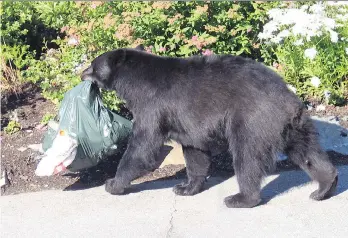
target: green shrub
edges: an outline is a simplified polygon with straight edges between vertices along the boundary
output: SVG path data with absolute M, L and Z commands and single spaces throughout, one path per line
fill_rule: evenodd
M 44 125 L 48 123 L 50 120 L 54 119 L 55 115 L 50 113 L 48 113 L 44 115 L 41 120 L 41 124 L 45 124 Z
M 262 3 L 243 2 L 237 3 L 225 2 L 89 2 L 77 2 L 63 8 L 64 3 L 60 3 L 59 8 L 69 21 L 53 21 L 52 16 L 60 16 L 59 10 L 55 11 L 50 10 L 55 3 L 36 3 L 35 8 L 39 13 L 40 18 L 43 22 L 53 25 L 67 36 L 54 41 L 61 48 L 43 56 L 40 60 L 31 65 L 25 74 L 26 79 L 36 82 L 40 82 L 44 96 L 58 103 L 63 99 L 63 93 L 78 83 L 81 70 L 96 56 L 106 51 L 121 47 L 134 47 L 139 44 L 145 45 L 147 50 L 155 54 L 173 56 L 187 56 L 195 54 L 209 54 L 213 52 L 219 54 L 228 53 L 247 56 L 260 60 L 260 51 L 257 36 L 266 16 L 266 11 L 279 3 Z M 103 100 L 110 109 L 118 110 L 123 102 L 112 92 L 103 92 Z
M 19 131 L 20 131 L 21 127 L 20 123 L 16 121 L 12 120 L 12 122 L 11 120 L 5 128 L 4 127 L 4 132 L 7 134 L 11 135 Z
M 313 38 L 302 46 L 295 47 L 293 43 L 299 39 L 291 35 L 278 44 L 266 44 L 258 38 L 260 32 L 264 31 L 264 24 L 269 21 L 268 11 L 275 8 L 298 8 L 307 3 L 271 2 L 232 2 L 228 1 L 190 2 L 139 2 L 129 1 L 93 2 L 46 2 L 6 3 L 0 3 L 6 14 L 2 22 L 2 27 L 11 37 L 19 35 L 15 41 L 6 45 L 7 59 L 12 57 L 21 68 L 21 78 L 39 84 L 45 97 L 58 104 L 62 100 L 64 93 L 80 82 L 80 73 L 94 57 L 106 51 L 121 47 L 133 47 L 143 43 L 147 51 L 155 54 L 179 57 L 197 54 L 230 54 L 246 56 L 265 63 L 270 66 L 275 65 L 280 73 L 284 75 L 289 84 L 296 87 L 298 94 L 304 98 L 316 96 L 320 97 L 331 92 L 330 103 L 338 103 L 347 91 L 346 86 L 347 59 L 344 54 L 344 41 L 332 45 L 329 38 Z M 123 103 L 114 92 L 101 91 L 106 105 L 113 110 L 119 110 Z M 304 50 L 315 45 L 319 52 L 315 61 L 309 61 L 303 57 Z M 54 39 L 44 37 L 46 33 L 37 31 L 37 25 L 56 32 Z M 315 76 L 321 79 L 320 89 L 308 85 L 310 78 Z M 39 54 L 31 44 L 33 36 L 39 39 L 40 49 Z M 347 35 L 347 23 L 337 30 L 342 38 Z M 332 10 L 328 14 L 334 15 L 336 11 Z M 282 26 L 281 30 L 285 30 L 287 26 Z M 28 35 L 33 30 L 34 34 Z
M 38 11 L 36 11 L 37 3 L 31 2 L 15 2 L 5 1 L 0 3 L 1 25 L 1 92 L 17 93 L 21 90 L 22 84 L 28 79 L 22 77 L 26 69 L 31 65 L 35 65 L 36 63 L 35 58 L 39 57 L 43 51 L 42 47 L 43 47 L 46 40 L 50 42 L 57 37 L 57 30 L 48 25 L 43 22 Z M 49 47 L 55 46 L 50 43 Z
M 323 100 L 331 104 L 340 105 L 344 103 L 348 85 L 348 5 L 336 5 L 333 3 L 316 3 L 316 4 L 297 6 L 290 6 L 284 9 L 274 9 L 268 13 L 272 20 L 264 25 L 264 30 L 259 37 L 265 40 L 265 44 L 269 50 L 273 51 L 275 58 L 269 58 L 268 62 L 272 62 L 274 67 L 282 74 L 290 85 L 295 87 L 298 95 L 305 99 L 316 98 L 314 99 Z

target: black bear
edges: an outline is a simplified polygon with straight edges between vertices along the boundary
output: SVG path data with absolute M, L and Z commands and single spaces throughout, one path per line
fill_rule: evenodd
M 261 202 L 260 192 L 262 179 L 275 164 L 278 152 L 283 152 L 313 179 L 319 183 L 319 188 L 310 195 L 311 199 L 320 200 L 330 197 L 335 190 L 337 183 L 337 171 L 319 145 L 315 129 L 300 100 L 295 94 L 288 90 L 287 86 L 280 76 L 262 64 L 250 59 L 237 56 L 225 55 L 197 56 L 181 58 L 156 56 L 145 52 L 141 48 L 135 49 L 124 48 L 104 53 L 93 60 L 90 67 L 83 72 L 81 80 L 91 80 L 100 87 L 109 90 L 116 90 L 118 96 L 125 100 L 127 108 L 133 113 L 134 121 L 133 130 L 126 150 L 119 164 L 115 177 L 106 181 L 105 190 L 112 194 L 122 194 L 134 179 L 156 169 L 161 163 L 158 154 L 163 143 L 168 140 L 174 140 L 182 145 L 186 164 L 187 182 L 174 186 L 174 192 L 179 195 L 193 195 L 201 192 L 210 166 L 210 157 L 225 151 L 231 154 L 240 190 L 237 194 L 227 197 L 224 201 L 227 207 L 254 207 Z

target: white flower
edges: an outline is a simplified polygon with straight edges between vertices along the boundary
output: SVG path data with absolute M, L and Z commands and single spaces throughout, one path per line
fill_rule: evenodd
M 265 39 L 269 38 L 272 38 L 273 34 L 273 32 L 277 31 L 278 29 L 278 24 L 276 22 L 272 21 L 270 22 L 265 24 L 263 28 L 263 31 L 261 35 L 263 35 L 262 39 L 263 38 Z
M 316 49 L 314 48 L 308 48 L 310 49 L 306 49 L 304 52 L 305 57 L 310 58 L 308 59 L 313 60 L 315 57 L 317 53 Z
M 81 57 L 81 61 L 83 62 L 87 61 L 87 55 L 85 54 L 84 53 Z
M 273 43 L 280 43 L 282 39 L 281 37 L 277 36 L 271 39 L 272 44 Z
M 326 3 L 330 6 L 337 6 L 348 5 L 348 2 L 346 1 L 330 1 Z
M 338 11 L 335 12 L 334 18 L 330 18 L 325 10 L 326 4 L 320 2 L 311 6 L 305 5 L 300 8 L 293 7 L 284 9 L 275 8 L 268 11 L 270 21 L 264 25 L 264 30 L 257 36 L 261 39 L 265 39 L 266 43 L 274 42 L 272 43 L 278 43 L 282 40 L 292 35 L 297 36 L 308 41 L 310 41 L 312 37 L 319 37 L 323 35 L 323 33 L 330 33 L 331 41 L 336 43 L 337 33 L 333 30 L 340 25 L 336 23 L 335 19 L 342 19 L 346 17 L 346 15 L 348 20 L 348 14 L 344 13 L 339 17 Z M 337 10 L 342 9 L 342 7 L 337 7 Z
M 314 12 L 312 13 L 316 13 L 320 14 L 323 13 L 324 9 L 323 5 L 322 3 L 319 3 L 315 4 L 310 7 L 310 11 Z
M 78 39 L 74 37 L 70 37 L 67 43 L 69 45 L 75 46 L 79 44 L 79 43 Z
M 308 10 L 308 5 L 303 5 L 301 8 L 302 11 L 304 11 Z
M 324 90 L 324 96 L 327 101 L 330 99 L 331 93 L 330 91 L 326 90 Z
M 337 14 L 339 15 L 336 15 L 336 19 L 343 21 L 347 21 L 348 19 L 348 14 L 343 14 L 345 15 L 341 14 Z
M 295 93 L 297 92 L 297 91 L 295 87 L 289 84 L 287 84 L 288 89 Z
M 311 78 L 311 83 L 314 87 L 318 88 L 321 82 L 321 80 L 317 77 L 315 76 Z
M 348 48 L 345 48 L 345 51 L 348 56 Z
M 338 39 L 338 33 L 334 31 L 330 30 L 330 34 L 331 42 L 336 43 L 337 43 Z
M 332 29 L 336 27 L 336 24 L 334 19 L 330 18 L 326 18 L 322 20 L 323 25 L 328 29 Z
M 284 38 L 289 36 L 290 34 L 289 30 L 285 30 L 281 31 L 278 35 L 278 37 Z
M 296 46 L 298 46 L 303 45 L 303 41 L 304 40 L 300 39 L 294 42 L 295 47 Z
M 276 19 L 280 18 L 283 14 L 283 11 L 282 10 L 278 8 L 276 8 L 269 10 L 268 13 L 271 18 Z

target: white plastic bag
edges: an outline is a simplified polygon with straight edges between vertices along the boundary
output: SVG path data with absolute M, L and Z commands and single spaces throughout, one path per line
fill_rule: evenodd
M 35 173 L 38 176 L 50 176 L 66 170 L 66 167 L 72 163 L 75 158 L 77 151 L 77 145 L 78 145 L 77 141 L 68 135 L 65 131 L 60 131 L 57 135 L 53 142 L 51 147 L 45 152 L 44 156 L 37 166 Z

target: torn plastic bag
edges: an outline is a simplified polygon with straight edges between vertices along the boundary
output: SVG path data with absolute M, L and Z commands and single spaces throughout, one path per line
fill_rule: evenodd
M 43 157 L 35 170 L 35 174 L 38 176 L 50 176 L 58 173 L 65 170 L 74 160 L 77 152 L 77 141 L 71 137 L 65 134 L 64 131 L 60 131 L 57 135 L 53 141 L 52 146 L 45 152 Z
M 102 160 L 108 156 L 117 153 L 118 149 L 126 144 L 132 128 L 132 122 L 114 113 L 105 107 L 102 102 L 99 88 L 94 84 L 89 81 L 83 81 L 65 94 L 59 110 L 58 119 L 58 123 L 50 122 L 43 141 L 43 149 L 46 153 L 52 153 L 49 149 L 54 146 L 59 147 L 59 143 L 53 143 L 59 133 L 63 131 L 64 134 L 77 142 L 75 157 L 69 165 L 68 161 L 64 164 L 68 164 L 67 169 L 74 172 L 97 165 Z M 67 156 L 64 160 L 68 160 L 69 149 L 61 152 Z M 43 159 L 40 163 L 45 161 Z

